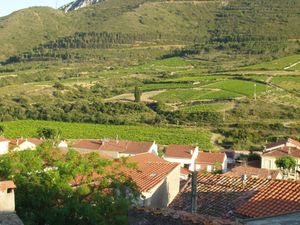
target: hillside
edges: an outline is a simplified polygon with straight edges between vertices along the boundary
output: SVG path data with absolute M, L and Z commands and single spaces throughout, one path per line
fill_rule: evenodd
M 64 14 L 63 10 L 56 10 L 49 8 L 39 7 L 22 10 L 5 17 L 0 18 L 0 40 L 1 48 L 0 61 L 14 54 L 33 48 L 40 44 L 62 37 L 71 35 L 75 32 L 109 32 L 149 34 L 161 33 L 169 43 L 175 40 L 190 40 L 204 41 L 208 39 L 226 42 L 247 39 L 276 39 L 285 38 L 294 40 L 300 37 L 299 29 L 300 23 L 299 14 L 297 10 L 300 6 L 298 0 L 287 0 L 283 5 L 280 0 L 262 1 L 257 0 L 251 1 L 245 0 L 223 1 L 216 0 L 206 1 L 168 1 L 146 0 L 109 0 Z M 81 0 L 76 3 L 84 4 Z
M 0 17 L 0 60 L 5 58 L 10 55 L 14 54 L 21 51 L 27 50 L 31 48 L 40 43 L 43 43 L 49 40 L 75 32 L 70 24 L 70 18 L 66 17 L 63 12 L 46 7 L 35 7 L 16 12 L 8 16 L 4 17 Z

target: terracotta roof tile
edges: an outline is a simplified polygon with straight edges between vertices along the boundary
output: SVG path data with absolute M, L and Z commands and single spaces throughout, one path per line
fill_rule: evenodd
M 0 181 L 0 189 L 2 192 L 8 190 L 6 189 L 14 188 L 12 189 L 16 188 L 16 187 L 13 181 Z
M 150 153 L 144 153 L 146 154 L 142 154 L 130 157 L 129 160 L 133 162 L 136 162 L 138 166 L 137 170 L 131 169 L 125 169 L 125 173 L 130 176 L 137 185 L 139 188 L 141 192 L 147 191 L 149 190 L 158 184 L 165 179 L 168 174 L 176 168 L 179 164 L 166 161 L 157 156 L 154 155 Z
M 76 148 L 87 149 L 95 150 L 99 150 L 100 146 L 101 146 L 102 142 L 98 140 L 77 140 L 77 141 L 73 143 L 72 147 Z
M 180 169 L 180 173 L 185 175 L 189 175 L 191 172 L 189 169 L 182 167 Z
M 292 145 L 298 146 L 299 149 L 300 147 L 300 142 L 296 140 L 289 138 L 285 140 L 281 140 L 279 141 L 274 143 L 268 144 L 266 146 L 267 150 L 269 148 L 273 148 L 277 146 L 286 145 L 289 143 L 294 144 Z
M 99 149 L 101 152 L 101 150 L 106 151 L 113 151 L 131 154 L 136 154 L 148 152 L 153 144 L 152 142 L 138 142 L 134 141 L 118 140 L 111 140 L 107 141 L 103 141 L 102 144 Z
M 177 145 L 171 144 L 166 148 L 165 157 L 185 158 L 186 158 L 190 159 L 192 156 L 192 151 L 194 151 L 195 147 L 188 145 Z
M 223 175 L 217 175 L 206 173 L 199 173 L 197 177 L 197 183 L 198 207 L 197 212 L 203 214 L 219 217 L 225 218 L 232 214 L 234 210 L 240 206 L 248 200 L 252 196 L 258 191 L 263 188 L 268 186 L 270 180 L 266 179 L 260 179 L 248 178 L 245 187 L 240 177 L 231 177 Z M 181 192 L 170 205 L 171 208 L 178 210 L 191 211 L 191 178 Z
M 262 168 L 257 168 L 249 166 L 238 166 L 233 168 L 228 172 L 224 175 L 236 177 L 240 177 L 245 174 L 249 177 L 264 178 L 269 178 L 276 179 L 279 173 L 279 171 L 275 170 L 270 170 Z
M 288 155 L 298 158 L 300 158 L 300 150 L 299 148 L 291 147 L 282 147 L 284 148 L 275 149 L 277 150 L 272 150 L 263 154 L 263 156 L 278 157 L 279 157 L 283 156 Z
M 255 218 L 259 217 L 263 217 L 279 215 L 288 213 L 300 210 L 300 182 L 293 181 L 277 180 L 272 180 L 270 184 L 265 188 L 261 190 L 256 194 L 248 201 L 239 207 L 236 212 L 242 215 Z
M 10 144 L 15 145 L 20 145 L 27 141 L 32 143 L 36 145 L 37 146 L 43 143 L 43 140 L 38 138 L 19 138 L 17 139 L 12 139 L 10 142 Z
M 225 153 L 215 153 L 203 152 L 199 152 L 197 159 L 196 158 L 196 163 L 201 164 L 215 164 L 213 163 L 217 162 L 221 164 L 224 162 L 226 155 Z

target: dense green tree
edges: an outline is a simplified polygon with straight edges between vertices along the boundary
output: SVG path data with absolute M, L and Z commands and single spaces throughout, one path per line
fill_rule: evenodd
M 36 225 L 40 225 L 44 224 L 55 225 L 75 224 L 80 225 L 100 225 L 127 224 L 127 214 L 129 206 L 137 195 L 136 188 L 132 181 L 122 174 L 119 169 L 121 164 L 125 166 L 125 162 L 114 162 L 101 158 L 100 155 L 95 153 L 82 156 L 77 152 L 71 150 L 64 154 L 58 149 L 53 149 L 51 143 L 47 144 L 35 151 L 12 152 L 0 158 L 0 179 L 12 179 L 16 184 L 16 211 L 25 224 Z
M 296 166 L 296 160 L 292 157 L 287 155 L 276 159 L 275 163 L 278 168 L 282 171 L 284 177 L 287 178 L 289 177 L 289 174 L 290 172 L 295 170 Z
M 136 86 L 134 92 L 135 103 L 136 102 L 140 102 L 141 100 L 142 91 L 141 90 L 138 86 Z

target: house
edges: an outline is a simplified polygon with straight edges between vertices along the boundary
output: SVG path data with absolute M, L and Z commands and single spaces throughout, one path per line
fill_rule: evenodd
M 130 169 L 126 170 L 126 174 L 130 176 L 137 185 L 141 193 L 141 197 L 138 203 L 143 206 L 160 207 L 158 208 L 166 207 L 172 202 L 179 192 L 180 180 L 180 164 L 176 163 L 172 163 L 165 160 L 151 153 L 144 153 L 129 157 L 129 161 L 137 163 L 137 170 Z
M 178 145 L 172 144 L 168 146 L 165 151 L 164 159 L 170 162 L 180 163 L 181 167 L 183 167 L 190 170 L 190 171 L 194 171 L 195 169 L 195 161 L 198 155 L 199 150 L 197 146 L 196 147 L 188 145 Z
M 102 154 L 107 155 L 113 158 L 117 158 L 131 156 L 143 153 L 151 153 L 157 155 L 158 153 L 158 147 L 156 143 L 154 142 L 141 142 L 121 140 L 78 140 L 71 146 L 76 150 L 77 150 L 81 152 L 86 151 L 98 151 Z
M 141 194 L 139 198 L 136 200 L 136 204 L 141 206 L 162 207 L 167 207 L 177 195 L 179 191 L 180 187 L 180 165 L 177 163 L 172 163 L 165 160 L 151 153 L 142 153 L 128 158 L 128 163 L 136 163 L 136 168 L 128 168 L 123 165 L 113 164 L 118 165 L 118 169 L 117 173 L 119 172 L 128 177 L 129 177 L 136 183 L 137 187 Z M 80 185 L 84 177 L 79 176 L 70 184 L 74 187 Z M 95 180 L 102 176 L 94 172 L 93 176 Z M 107 171 L 109 172 L 112 168 L 108 168 Z M 118 163 L 118 161 L 114 161 L 114 163 Z M 113 169 L 112 172 L 116 172 Z
M 106 140 L 102 141 L 102 144 L 99 149 L 102 154 L 105 154 L 110 156 L 114 158 L 125 157 L 132 156 L 143 153 L 151 153 L 155 155 L 158 155 L 158 147 L 156 143 L 154 142 L 139 142 L 135 141 L 117 140 Z
M 196 182 L 197 196 L 196 213 L 199 214 L 211 216 L 218 218 L 231 218 L 232 220 L 246 218 L 258 218 L 275 216 L 300 211 L 300 182 L 294 181 L 263 179 L 259 178 L 233 177 L 222 174 L 198 173 Z M 169 207 L 175 210 L 182 210 L 190 212 L 192 207 L 192 191 L 191 179 L 170 205 Z
M 18 217 L 15 212 L 15 197 L 14 190 L 16 187 L 13 181 L 0 181 L 0 224 L 3 225 L 23 225 L 22 221 Z
M 279 141 L 275 143 L 267 144 L 265 147 L 264 152 L 266 152 L 281 148 L 288 147 L 299 148 L 300 150 L 300 142 L 296 140 L 289 138 L 288 139 Z
M 282 147 L 271 150 L 268 151 L 263 153 L 261 157 L 261 168 L 263 168 L 271 170 L 278 170 L 279 168 L 278 169 L 275 162 L 277 161 L 275 160 L 283 156 L 289 156 L 293 157 L 296 161 L 296 165 L 297 164 L 295 172 L 290 174 L 290 179 L 299 179 L 300 167 L 300 148 L 294 147 L 288 147 L 284 146 L 286 147 Z
M 11 140 L 10 144 L 13 150 L 16 151 L 31 150 L 35 150 L 37 146 L 38 146 L 43 143 L 43 141 L 42 139 L 34 138 L 18 138 L 20 139 L 15 139 Z
M 9 146 L 10 140 L 6 139 L 7 138 L 0 137 L 0 155 L 2 155 L 8 153 L 9 149 Z
M 212 172 L 215 170 L 222 170 L 222 172 L 226 172 L 227 170 L 227 156 L 225 153 L 221 152 L 212 153 L 210 152 L 199 152 L 199 153 L 195 161 L 196 170 L 198 171 L 203 170 L 210 172 Z
M 278 170 L 271 170 L 262 168 L 258 168 L 250 166 L 246 165 L 248 166 L 238 166 L 233 168 L 229 171 L 225 173 L 225 175 L 230 176 L 237 177 L 241 177 L 244 175 L 245 175 L 250 178 L 256 178 L 275 179 L 282 179 L 282 175 L 281 174 Z

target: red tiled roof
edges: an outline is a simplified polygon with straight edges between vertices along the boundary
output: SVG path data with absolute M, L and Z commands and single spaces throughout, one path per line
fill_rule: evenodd
M 100 146 L 101 146 L 102 142 L 98 140 L 79 140 L 75 142 L 74 142 L 72 146 L 72 147 L 76 148 L 87 149 L 95 150 L 99 150 Z
M 267 187 L 260 191 L 256 194 L 248 201 L 238 208 L 236 211 L 238 213 L 245 216 L 254 218 L 272 216 L 284 214 L 300 210 L 300 182 L 293 181 L 277 180 L 273 180 Z
M 0 137 L 0 142 L 8 142 L 11 141 L 3 137 Z
M 186 175 L 188 175 L 192 172 L 186 168 L 182 167 L 180 169 L 180 173 Z
M 168 174 L 176 168 L 179 164 L 166 161 L 157 156 L 154 155 L 150 153 L 144 153 L 146 154 L 142 154 L 130 157 L 129 160 L 133 162 L 136 162 L 138 166 L 138 170 L 130 169 L 125 169 L 125 173 L 132 178 L 139 188 L 141 192 L 147 191 L 153 188 L 154 187 L 166 178 Z
M 300 148 L 300 142 L 296 140 L 289 138 L 285 140 L 281 140 L 279 141 L 274 143 L 268 144 L 266 146 L 267 150 L 269 148 L 277 147 L 275 146 L 287 145 L 285 144 L 290 143 L 299 147 L 297 148 Z
M 192 156 L 191 151 L 194 151 L 195 147 L 188 145 L 179 145 L 171 144 L 166 148 L 165 157 L 185 158 L 186 158 L 190 159 Z
M 237 177 L 241 177 L 242 175 L 246 175 L 249 177 L 265 178 L 269 178 L 276 179 L 279 173 L 279 171 L 275 170 L 270 170 L 262 168 L 258 168 L 247 166 L 239 166 L 232 168 L 232 170 L 224 174 L 224 175 Z
M 148 152 L 153 144 L 152 142 L 140 142 L 121 140 L 111 140 L 107 141 L 103 141 L 102 144 L 99 149 L 101 151 L 112 151 L 125 153 L 132 154 L 136 154 Z
M 16 187 L 13 181 L 0 181 L 0 189 L 2 192 L 7 190 L 8 189 L 12 188 L 16 188 Z
M 38 138 L 20 138 L 16 139 L 12 139 L 10 143 L 13 145 L 20 145 L 27 141 L 32 143 L 36 145 L 37 146 L 43 143 L 43 140 Z
M 198 156 L 196 160 L 196 164 L 212 164 L 212 165 L 217 162 L 221 164 L 224 162 L 226 155 L 225 153 L 215 153 L 203 152 L 199 152 Z
M 258 191 L 263 188 L 267 187 L 271 180 L 265 179 L 260 179 L 248 178 L 244 187 L 243 183 L 240 177 L 231 177 L 223 175 L 216 175 L 208 173 L 198 173 L 197 180 L 197 194 L 198 198 L 197 203 L 197 212 L 203 214 L 225 218 L 226 217 L 245 202 Z M 170 207 L 177 210 L 191 211 L 191 180 L 190 178 L 186 185 L 180 194 L 176 196 L 175 200 L 171 203 Z
M 298 158 L 300 158 L 300 149 L 293 147 L 285 147 L 281 148 L 264 153 L 263 156 L 278 157 L 279 157 L 283 156 L 288 155 Z

